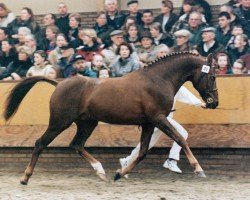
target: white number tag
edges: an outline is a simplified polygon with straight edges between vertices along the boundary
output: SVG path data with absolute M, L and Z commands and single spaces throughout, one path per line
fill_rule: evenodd
M 205 73 L 209 73 L 210 69 L 210 66 L 204 65 L 203 64 L 201 71 Z

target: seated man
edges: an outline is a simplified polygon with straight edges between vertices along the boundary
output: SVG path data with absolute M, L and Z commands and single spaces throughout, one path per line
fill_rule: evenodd
M 196 49 L 199 53 L 199 54 L 203 56 L 207 56 L 211 53 L 215 54 L 214 55 L 219 52 L 224 50 L 224 47 L 215 40 L 215 28 L 211 27 L 210 27 L 203 29 L 201 34 L 202 36 L 202 40 L 199 44 Z

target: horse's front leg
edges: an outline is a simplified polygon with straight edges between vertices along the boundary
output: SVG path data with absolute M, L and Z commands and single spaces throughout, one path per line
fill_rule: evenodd
M 140 142 L 140 149 L 138 157 L 129 164 L 126 168 L 117 170 L 116 175 L 115 173 L 114 181 L 118 180 L 119 179 L 125 175 L 131 172 L 134 167 L 141 161 L 145 158 L 146 155 L 149 148 L 150 141 L 155 128 L 154 125 L 150 124 L 144 124 L 146 125 L 142 125 L 142 130 Z
M 183 149 L 192 167 L 193 166 L 195 169 L 194 173 L 200 177 L 206 177 L 204 172 L 199 163 L 193 154 L 189 147 L 187 142 L 175 129 L 170 123 L 164 115 L 161 115 L 157 117 L 155 124 L 159 129 L 171 138 L 180 145 Z

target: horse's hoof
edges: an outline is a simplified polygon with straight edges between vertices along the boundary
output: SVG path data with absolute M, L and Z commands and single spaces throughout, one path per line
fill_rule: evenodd
M 204 172 L 205 171 L 196 171 L 194 172 L 196 176 L 197 174 L 197 176 L 202 178 L 206 178 L 206 176 Z
M 108 180 L 106 176 L 106 174 L 98 173 L 99 172 L 96 173 L 100 179 L 106 182 L 108 182 Z
M 120 179 L 121 179 L 121 174 L 118 172 L 117 171 L 114 177 L 114 181 L 116 181 Z
M 29 182 L 23 179 L 21 179 L 20 182 L 20 184 L 25 185 L 29 184 L 27 183 Z

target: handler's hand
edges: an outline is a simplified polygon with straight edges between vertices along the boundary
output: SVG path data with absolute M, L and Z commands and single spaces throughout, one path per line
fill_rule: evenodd
M 206 105 L 206 103 L 201 103 L 201 107 L 205 109 L 207 108 Z

